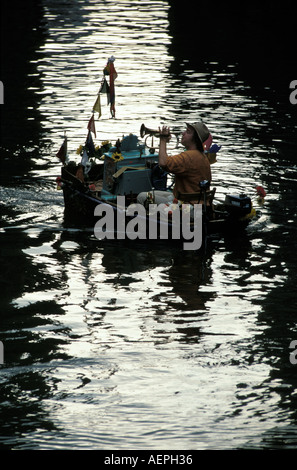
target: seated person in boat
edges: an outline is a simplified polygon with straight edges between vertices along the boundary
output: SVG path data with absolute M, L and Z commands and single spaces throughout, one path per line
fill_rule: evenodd
M 175 198 L 178 199 L 180 193 L 200 193 L 199 182 L 206 180 L 211 181 L 211 171 L 209 159 L 203 152 L 209 149 L 212 141 L 212 137 L 208 129 L 204 123 L 200 122 L 196 122 L 192 124 L 187 124 L 187 129 L 183 132 L 181 142 L 186 150 L 175 156 L 168 156 L 167 151 L 167 144 L 170 140 L 170 129 L 164 126 L 160 131 L 159 160 L 159 165 L 167 171 L 175 175 L 175 183 L 173 191 L 163 191 L 153 190 L 155 204 L 168 203 L 172 203 Z M 143 192 L 138 195 L 137 202 L 144 205 L 147 198 L 147 193 Z M 197 200 L 190 201 L 192 204 L 200 202 L 202 203 L 203 199 L 199 201 Z

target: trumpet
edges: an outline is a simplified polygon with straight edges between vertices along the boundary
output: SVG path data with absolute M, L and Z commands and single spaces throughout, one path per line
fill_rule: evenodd
M 146 135 L 145 144 L 148 137 L 155 137 L 159 138 L 160 136 L 160 131 L 151 129 L 145 126 L 145 124 L 142 124 L 140 128 L 140 134 L 141 138 L 144 138 Z M 176 138 L 177 144 L 176 142 L 176 147 L 178 146 L 179 140 L 179 133 L 177 132 L 170 132 L 169 136 L 170 135 L 172 135 Z M 153 146 L 152 144 L 151 149 Z
M 140 128 L 140 134 L 141 138 L 144 138 L 145 135 L 151 136 L 160 137 L 160 135 L 159 131 L 151 129 L 145 126 L 145 124 L 142 124 Z

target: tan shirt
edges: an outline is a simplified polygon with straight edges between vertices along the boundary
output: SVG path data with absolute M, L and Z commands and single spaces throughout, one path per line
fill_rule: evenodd
M 204 180 L 211 182 L 211 172 L 209 160 L 207 156 L 197 150 L 187 150 L 178 155 L 166 157 L 165 169 L 169 172 L 175 175 L 175 185 L 173 191 L 174 196 L 177 197 L 178 193 L 185 193 L 200 192 L 199 183 Z M 198 201 L 190 201 L 193 203 Z

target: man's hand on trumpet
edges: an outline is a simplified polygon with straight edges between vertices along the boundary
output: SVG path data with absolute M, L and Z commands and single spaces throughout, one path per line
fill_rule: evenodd
M 163 125 L 162 130 L 159 126 L 159 136 L 160 140 L 159 151 L 159 163 L 160 167 L 165 166 L 166 160 L 168 156 L 167 153 L 166 144 L 170 141 L 171 137 L 170 130 L 168 127 L 164 126 Z
M 165 141 L 167 144 L 171 139 L 170 128 L 165 126 L 163 126 L 162 129 L 159 126 L 159 134 L 160 140 Z

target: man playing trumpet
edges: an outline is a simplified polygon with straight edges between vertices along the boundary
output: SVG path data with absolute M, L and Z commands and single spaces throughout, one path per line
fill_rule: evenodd
M 167 151 L 167 144 L 170 140 L 171 136 L 169 127 L 163 126 L 159 131 L 158 135 L 160 139 L 159 150 L 159 166 L 171 173 L 175 175 L 175 182 L 173 192 L 169 191 L 154 191 L 154 201 L 156 204 L 167 203 L 172 203 L 175 198 L 178 199 L 180 193 L 200 193 L 199 183 L 205 180 L 211 181 L 211 172 L 209 159 L 204 152 L 208 150 L 212 142 L 212 137 L 208 129 L 204 123 L 200 122 L 196 122 L 192 124 L 187 124 L 187 128 L 182 134 L 181 144 L 185 147 L 186 150 L 175 156 L 168 156 Z M 139 203 L 144 204 L 148 194 L 144 192 L 138 195 L 137 200 Z M 204 201 L 189 201 L 193 204 Z

